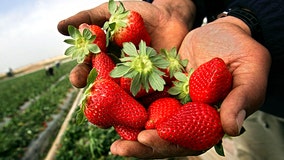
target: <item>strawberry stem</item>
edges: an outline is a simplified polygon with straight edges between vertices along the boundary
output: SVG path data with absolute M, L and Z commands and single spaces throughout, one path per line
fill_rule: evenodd
M 168 67 L 169 63 L 162 55 L 157 53 L 153 48 L 147 47 L 145 42 L 141 41 L 139 44 L 139 50 L 137 50 L 134 44 L 130 42 L 124 43 L 122 49 L 124 56 L 120 59 L 121 63 L 118 63 L 114 70 L 110 73 L 111 77 L 116 78 L 123 77 L 132 78 L 131 86 L 130 89 L 131 93 L 135 96 L 142 87 L 148 92 L 150 87 L 154 90 L 162 91 L 166 83 L 162 77 L 165 73 L 160 70 Z
M 70 56 L 74 59 L 76 58 L 78 63 L 82 63 L 85 58 L 89 53 L 93 53 L 95 54 L 101 52 L 100 48 L 95 44 L 93 43 L 96 37 L 96 35 L 93 35 L 91 31 L 88 29 L 84 29 L 82 33 L 76 28 L 74 26 L 70 25 L 68 27 L 68 32 L 72 39 L 68 39 L 64 40 L 64 42 L 71 45 L 71 46 L 66 49 L 65 54 L 66 56 Z
M 112 38 L 115 32 L 116 32 L 121 28 L 123 28 L 127 26 L 127 17 L 129 13 L 129 11 L 125 9 L 125 8 L 122 2 L 119 1 L 120 4 L 118 5 L 115 4 L 117 3 L 113 0 L 109 0 L 108 5 L 108 9 L 111 16 L 108 21 L 105 22 L 103 27 L 106 31 L 107 39 L 107 47 L 109 44 L 109 40 L 112 40 Z
M 169 65 L 168 70 L 169 68 L 170 77 L 171 79 L 174 75 L 174 73 L 179 72 L 184 72 L 185 70 L 186 65 L 188 64 L 188 60 L 184 59 L 186 60 L 181 60 L 180 56 L 177 53 L 177 51 L 175 47 L 174 46 L 171 50 L 161 49 L 161 55 L 162 53 L 169 62 Z
M 193 71 L 193 69 L 192 69 L 188 72 L 190 73 L 186 73 L 176 72 L 174 75 L 174 76 L 176 79 L 177 80 L 173 82 L 174 86 L 169 89 L 168 92 L 171 95 L 177 96 L 177 100 L 178 98 L 182 104 L 184 104 L 191 101 L 191 99 L 189 95 L 189 80 L 191 75 Z

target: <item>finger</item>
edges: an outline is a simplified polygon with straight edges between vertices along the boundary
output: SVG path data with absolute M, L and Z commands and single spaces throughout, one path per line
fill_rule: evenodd
M 239 135 L 239 133 L 243 124 L 243 122 L 246 116 L 246 112 L 244 109 L 246 105 L 246 100 L 245 96 L 239 96 L 244 94 L 243 93 L 242 90 L 237 88 L 230 92 L 230 93 L 223 102 L 222 104 L 220 113 L 222 125 L 225 132 L 226 133 L 231 136 L 235 136 Z
M 183 156 L 189 156 L 198 155 L 204 152 L 202 151 L 193 151 L 189 149 L 183 148 L 179 146 L 169 142 L 160 138 L 156 130 L 143 130 L 138 136 L 138 141 L 146 146 L 151 146 L 152 149 L 153 150 L 146 155 L 148 156 L 143 158 L 161 158 Z
M 137 141 L 120 140 L 116 140 L 111 146 L 110 149 L 112 154 L 126 157 L 130 157 L 145 158 L 148 154 L 152 154 L 152 150 L 151 148 L 146 146 L 142 144 Z
M 71 70 L 69 77 L 69 79 L 72 85 L 78 88 L 82 88 L 86 86 L 87 80 L 88 75 L 91 69 L 91 67 L 86 63 L 81 63 L 77 65 Z
M 232 72 L 233 78 L 233 89 L 225 99 L 222 104 L 220 113 L 222 125 L 224 130 L 228 135 L 235 136 L 239 135 L 241 130 L 244 119 L 256 111 L 263 104 L 265 97 L 266 90 L 268 77 L 270 66 L 270 56 L 268 52 L 265 48 L 259 46 L 254 49 L 255 56 L 248 57 L 248 60 L 243 63 L 236 69 Z
M 58 23 L 57 28 L 60 33 L 64 35 L 68 35 L 68 25 L 72 25 L 76 27 L 83 23 L 91 24 L 95 24 L 99 26 L 103 26 L 104 23 L 110 16 L 108 9 L 107 3 L 104 3 L 92 9 L 88 10 L 82 11 L 68 18 L 63 20 Z

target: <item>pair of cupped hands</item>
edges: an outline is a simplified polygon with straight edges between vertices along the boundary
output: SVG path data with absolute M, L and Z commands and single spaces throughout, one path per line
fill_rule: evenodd
M 219 57 L 223 59 L 229 68 L 233 76 L 233 84 L 232 89 L 221 105 L 220 113 L 222 125 L 225 133 L 231 136 L 239 136 L 244 119 L 257 110 L 264 101 L 271 60 L 268 50 L 252 38 L 251 39 L 249 27 L 239 19 L 229 16 L 215 20 L 215 21 L 201 27 L 192 30 L 196 9 L 193 3 L 187 0 L 182 2 L 182 0 L 171 2 L 155 0 L 152 4 L 141 1 L 122 2 L 127 9 L 135 10 L 141 14 L 145 22 L 146 27 L 152 39 L 151 46 L 158 51 L 162 48 L 167 49 L 174 47 L 178 47 L 178 52 L 182 59 L 188 59 L 188 64 L 187 69 L 198 67 L 201 64 L 215 57 Z M 177 146 L 161 139 L 155 130 L 143 130 L 138 137 L 138 141 L 117 140 L 111 146 L 111 152 L 116 155 L 141 158 L 161 158 L 199 155 L 205 151 L 194 151 Z M 107 21 L 110 16 L 106 2 L 96 7 L 88 10 L 82 11 L 77 14 L 59 22 L 58 27 L 59 32 L 64 35 L 68 35 L 67 29 L 69 24 L 77 27 L 82 23 L 95 24 L 101 26 Z M 80 72 L 87 72 L 91 69 L 88 65 L 83 63 L 76 66 L 77 72 L 71 72 L 70 79 L 74 86 L 79 86 L 75 83 L 81 83 L 85 81 L 87 77 L 82 77 Z

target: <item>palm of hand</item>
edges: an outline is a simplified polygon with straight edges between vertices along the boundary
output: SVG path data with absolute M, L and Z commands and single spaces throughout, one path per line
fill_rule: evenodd
M 241 28 L 229 23 L 220 23 L 217 22 L 210 24 L 192 31 L 186 36 L 179 51 L 180 56 L 184 59 L 188 59 L 189 63 L 187 69 L 196 67 L 214 57 L 221 57 L 226 63 L 233 76 L 233 85 L 232 90 L 223 102 L 221 106 L 221 119 L 223 128 L 227 134 L 234 136 L 238 135 L 244 116 L 248 116 L 258 109 L 263 102 L 265 96 L 267 81 L 270 65 L 270 57 L 268 51 L 262 46 L 254 40 L 246 33 Z M 241 110 L 245 111 L 245 115 L 238 117 Z

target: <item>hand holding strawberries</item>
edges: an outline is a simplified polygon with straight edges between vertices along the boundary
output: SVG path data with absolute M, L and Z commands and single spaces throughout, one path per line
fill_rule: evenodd
M 236 18 L 228 16 L 215 21 L 188 33 L 183 42 L 179 51 L 181 57 L 190 60 L 186 69 L 195 68 L 214 57 L 221 57 L 229 67 L 229 69 L 233 77 L 233 83 L 232 90 L 223 102 L 221 106 L 221 119 L 224 131 L 231 136 L 235 136 L 239 135 L 244 118 L 256 111 L 264 101 L 268 76 L 270 65 L 270 56 L 267 50 L 261 45 L 250 37 L 248 27 L 243 22 Z
M 161 48 L 170 49 L 173 47 L 179 47 L 184 37 L 187 33 L 191 26 L 193 20 L 192 16 L 193 16 L 194 7 L 193 3 L 189 1 L 179 0 L 175 1 L 166 0 L 162 1 L 155 1 L 151 4 L 143 1 L 124 1 L 123 3 L 126 9 L 130 9 L 135 11 L 141 14 L 142 18 L 144 19 L 145 25 L 152 39 L 151 46 L 157 50 L 160 50 Z M 102 27 L 107 20 L 108 22 L 110 15 L 108 8 L 108 3 L 104 3 L 94 8 L 80 12 L 73 16 L 59 22 L 58 27 L 59 32 L 64 35 L 68 35 L 68 25 L 72 25 L 76 27 L 83 23 L 94 24 Z M 165 5 L 167 3 L 170 5 Z M 163 43 L 160 41 L 163 40 Z
M 231 23 L 214 23 L 197 29 L 191 32 L 185 37 L 188 31 L 188 24 L 192 24 L 190 14 L 194 8 L 190 2 L 181 0 L 170 2 L 167 7 L 176 5 L 174 4 L 184 2 L 183 8 L 184 14 L 176 12 L 170 14 L 166 11 L 171 11 L 171 9 L 166 9 L 167 0 L 160 1 L 156 0 L 153 5 L 143 2 L 124 2 L 126 8 L 133 8 L 141 14 L 145 21 L 145 24 L 150 34 L 151 40 L 151 46 L 157 50 L 164 48 L 168 49 L 174 47 L 180 48 L 179 53 L 183 59 L 188 59 L 189 63 L 188 68 L 196 68 L 205 62 L 215 57 L 220 57 L 224 59 L 230 70 L 233 75 L 233 89 L 222 103 L 221 110 L 221 118 L 223 129 L 230 135 L 238 135 L 240 128 L 245 117 L 254 112 L 262 102 L 265 94 L 266 84 L 270 61 L 267 50 L 262 47 L 250 37 L 246 26 L 235 20 Z M 158 134 L 156 130 L 144 130 L 138 134 L 137 141 L 117 140 L 111 147 L 112 153 L 124 156 L 132 156 L 140 158 L 161 158 L 178 156 L 197 155 L 202 153 L 202 151 L 194 151 L 180 147 L 162 139 Z M 93 9 L 82 12 L 59 23 L 58 28 L 62 34 L 67 34 L 67 26 L 71 24 L 76 27 L 83 22 L 96 24 L 102 26 L 111 17 L 107 9 L 107 4 L 103 4 Z M 73 72 L 79 74 L 81 68 L 74 68 L 77 72 Z M 218 21 L 226 22 L 226 18 Z M 84 69 L 88 67 L 83 62 Z M 116 130 L 121 130 L 120 125 Z M 85 79 L 81 77 L 81 81 Z M 88 72 L 87 68 L 85 72 Z
M 192 17 L 194 9 L 194 5 L 189 1 L 180 0 L 171 2 L 173 1 L 156 1 L 151 4 L 146 2 L 140 1 L 129 1 L 123 3 L 126 9 L 131 9 L 135 11 L 139 12 L 144 20 L 145 25 L 149 33 L 152 40 L 150 45 L 157 50 L 160 50 L 161 48 L 170 49 L 174 47 L 180 48 L 179 47 L 184 37 L 190 28 L 192 24 L 193 19 Z M 94 24 L 103 27 L 104 23 L 109 20 L 111 15 L 108 9 L 108 3 L 104 3 L 94 8 L 80 12 L 73 16 L 59 22 L 58 27 L 59 32 L 64 35 L 68 35 L 68 25 L 72 25 L 76 27 L 83 23 Z M 82 88 L 86 85 L 85 81 L 86 81 L 88 73 L 91 69 L 87 63 L 83 63 L 77 65 L 70 74 L 72 84 L 77 87 Z M 164 6 L 165 2 L 171 5 Z M 179 10 L 183 10 L 183 12 L 178 12 Z M 80 70 L 85 71 L 80 73 Z

